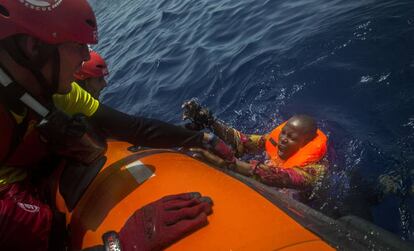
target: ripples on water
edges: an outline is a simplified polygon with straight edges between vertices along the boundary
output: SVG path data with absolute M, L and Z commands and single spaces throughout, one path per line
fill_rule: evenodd
M 102 97 L 103 102 L 129 113 L 157 118 L 175 123 L 180 123 L 180 106 L 183 101 L 195 96 L 223 120 L 249 133 L 264 133 L 296 113 L 307 113 L 318 119 L 320 127 L 329 135 L 332 167 L 328 177 L 314 193 L 318 195 L 312 206 L 334 217 L 346 214 L 359 215 L 407 239 L 413 240 L 413 222 L 414 200 L 411 192 L 414 157 L 414 5 L 412 0 L 387 1 L 383 0 L 303 0 L 299 1 L 277 0 L 166 0 L 158 1 L 126 0 L 122 1 L 92 0 L 92 4 L 97 13 L 100 31 L 100 44 L 93 47 L 105 56 L 111 69 L 110 82 Z M 397 192 L 377 199 L 378 177 L 389 174 L 381 177 Z

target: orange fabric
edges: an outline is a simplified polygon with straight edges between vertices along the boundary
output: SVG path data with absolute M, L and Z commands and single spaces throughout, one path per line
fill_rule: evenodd
M 327 137 L 321 130 L 317 129 L 317 136 L 292 156 L 286 160 L 281 159 L 278 154 L 277 142 L 281 131 L 286 122 L 284 122 L 272 131 L 268 136 L 266 141 L 265 146 L 266 151 L 274 165 L 282 168 L 303 167 L 309 164 L 315 163 L 322 159 L 326 152 L 327 148 Z

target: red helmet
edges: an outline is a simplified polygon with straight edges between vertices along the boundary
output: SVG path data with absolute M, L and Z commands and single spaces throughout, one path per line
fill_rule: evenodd
M 96 18 L 90 6 L 86 0 L 0 0 L 0 40 L 16 34 L 24 34 L 32 36 L 41 40 L 49 44 L 57 44 L 65 42 L 74 42 L 82 44 L 94 44 L 98 43 Z
M 106 63 L 102 57 L 96 52 L 94 51 L 90 51 L 90 60 L 86 61 L 84 61 L 80 69 L 74 75 L 75 78 L 79 80 L 84 80 L 90 78 L 96 78 L 105 76 L 109 74 L 108 69 Z

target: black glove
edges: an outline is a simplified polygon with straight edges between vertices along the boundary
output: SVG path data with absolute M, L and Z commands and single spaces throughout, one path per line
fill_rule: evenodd
M 105 154 L 106 150 L 106 140 L 96 133 L 93 128 L 86 119 L 85 115 L 77 114 L 73 116 L 69 116 L 63 112 L 58 110 L 54 110 L 44 119 L 37 125 L 42 139 L 46 142 L 51 150 L 61 156 L 67 157 L 85 164 L 89 164 Z
M 193 130 L 201 130 L 205 128 L 211 128 L 211 127 L 215 121 L 215 119 L 211 112 L 206 108 L 201 106 L 196 100 L 197 99 L 191 99 L 191 100 L 184 102 L 182 106 L 183 111 L 183 115 L 182 119 L 184 120 L 188 119 L 191 120 L 191 123 L 186 125 L 185 124 L 186 128 Z

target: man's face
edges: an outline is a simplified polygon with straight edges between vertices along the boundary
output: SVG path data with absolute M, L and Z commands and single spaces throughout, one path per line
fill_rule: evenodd
M 57 92 L 60 94 L 68 94 L 71 90 L 71 84 L 74 80 L 73 74 L 80 68 L 83 61 L 87 61 L 90 57 L 89 54 L 89 50 L 86 44 L 81 44 L 69 42 L 65 43 L 59 45 L 58 49 L 60 54 L 60 73 L 59 84 Z
M 284 127 L 282 129 L 279 135 L 278 144 L 278 153 L 279 157 L 286 160 L 287 159 L 297 152 L 304 144 L 305 140 L 305 136 L 302 132 L 302 130 L 299 125 L 300 124 L 295 123 L 295 121 L 292 122 L 288 121 Z
M 86 91 L 88 91 L 94 98 L 98 99 L 100 94 L 101 90 L 107 86 L 107 83 L 104 77 L 100 77 L 98 78 L 90 78 L 86 80 L 85 87 Z

